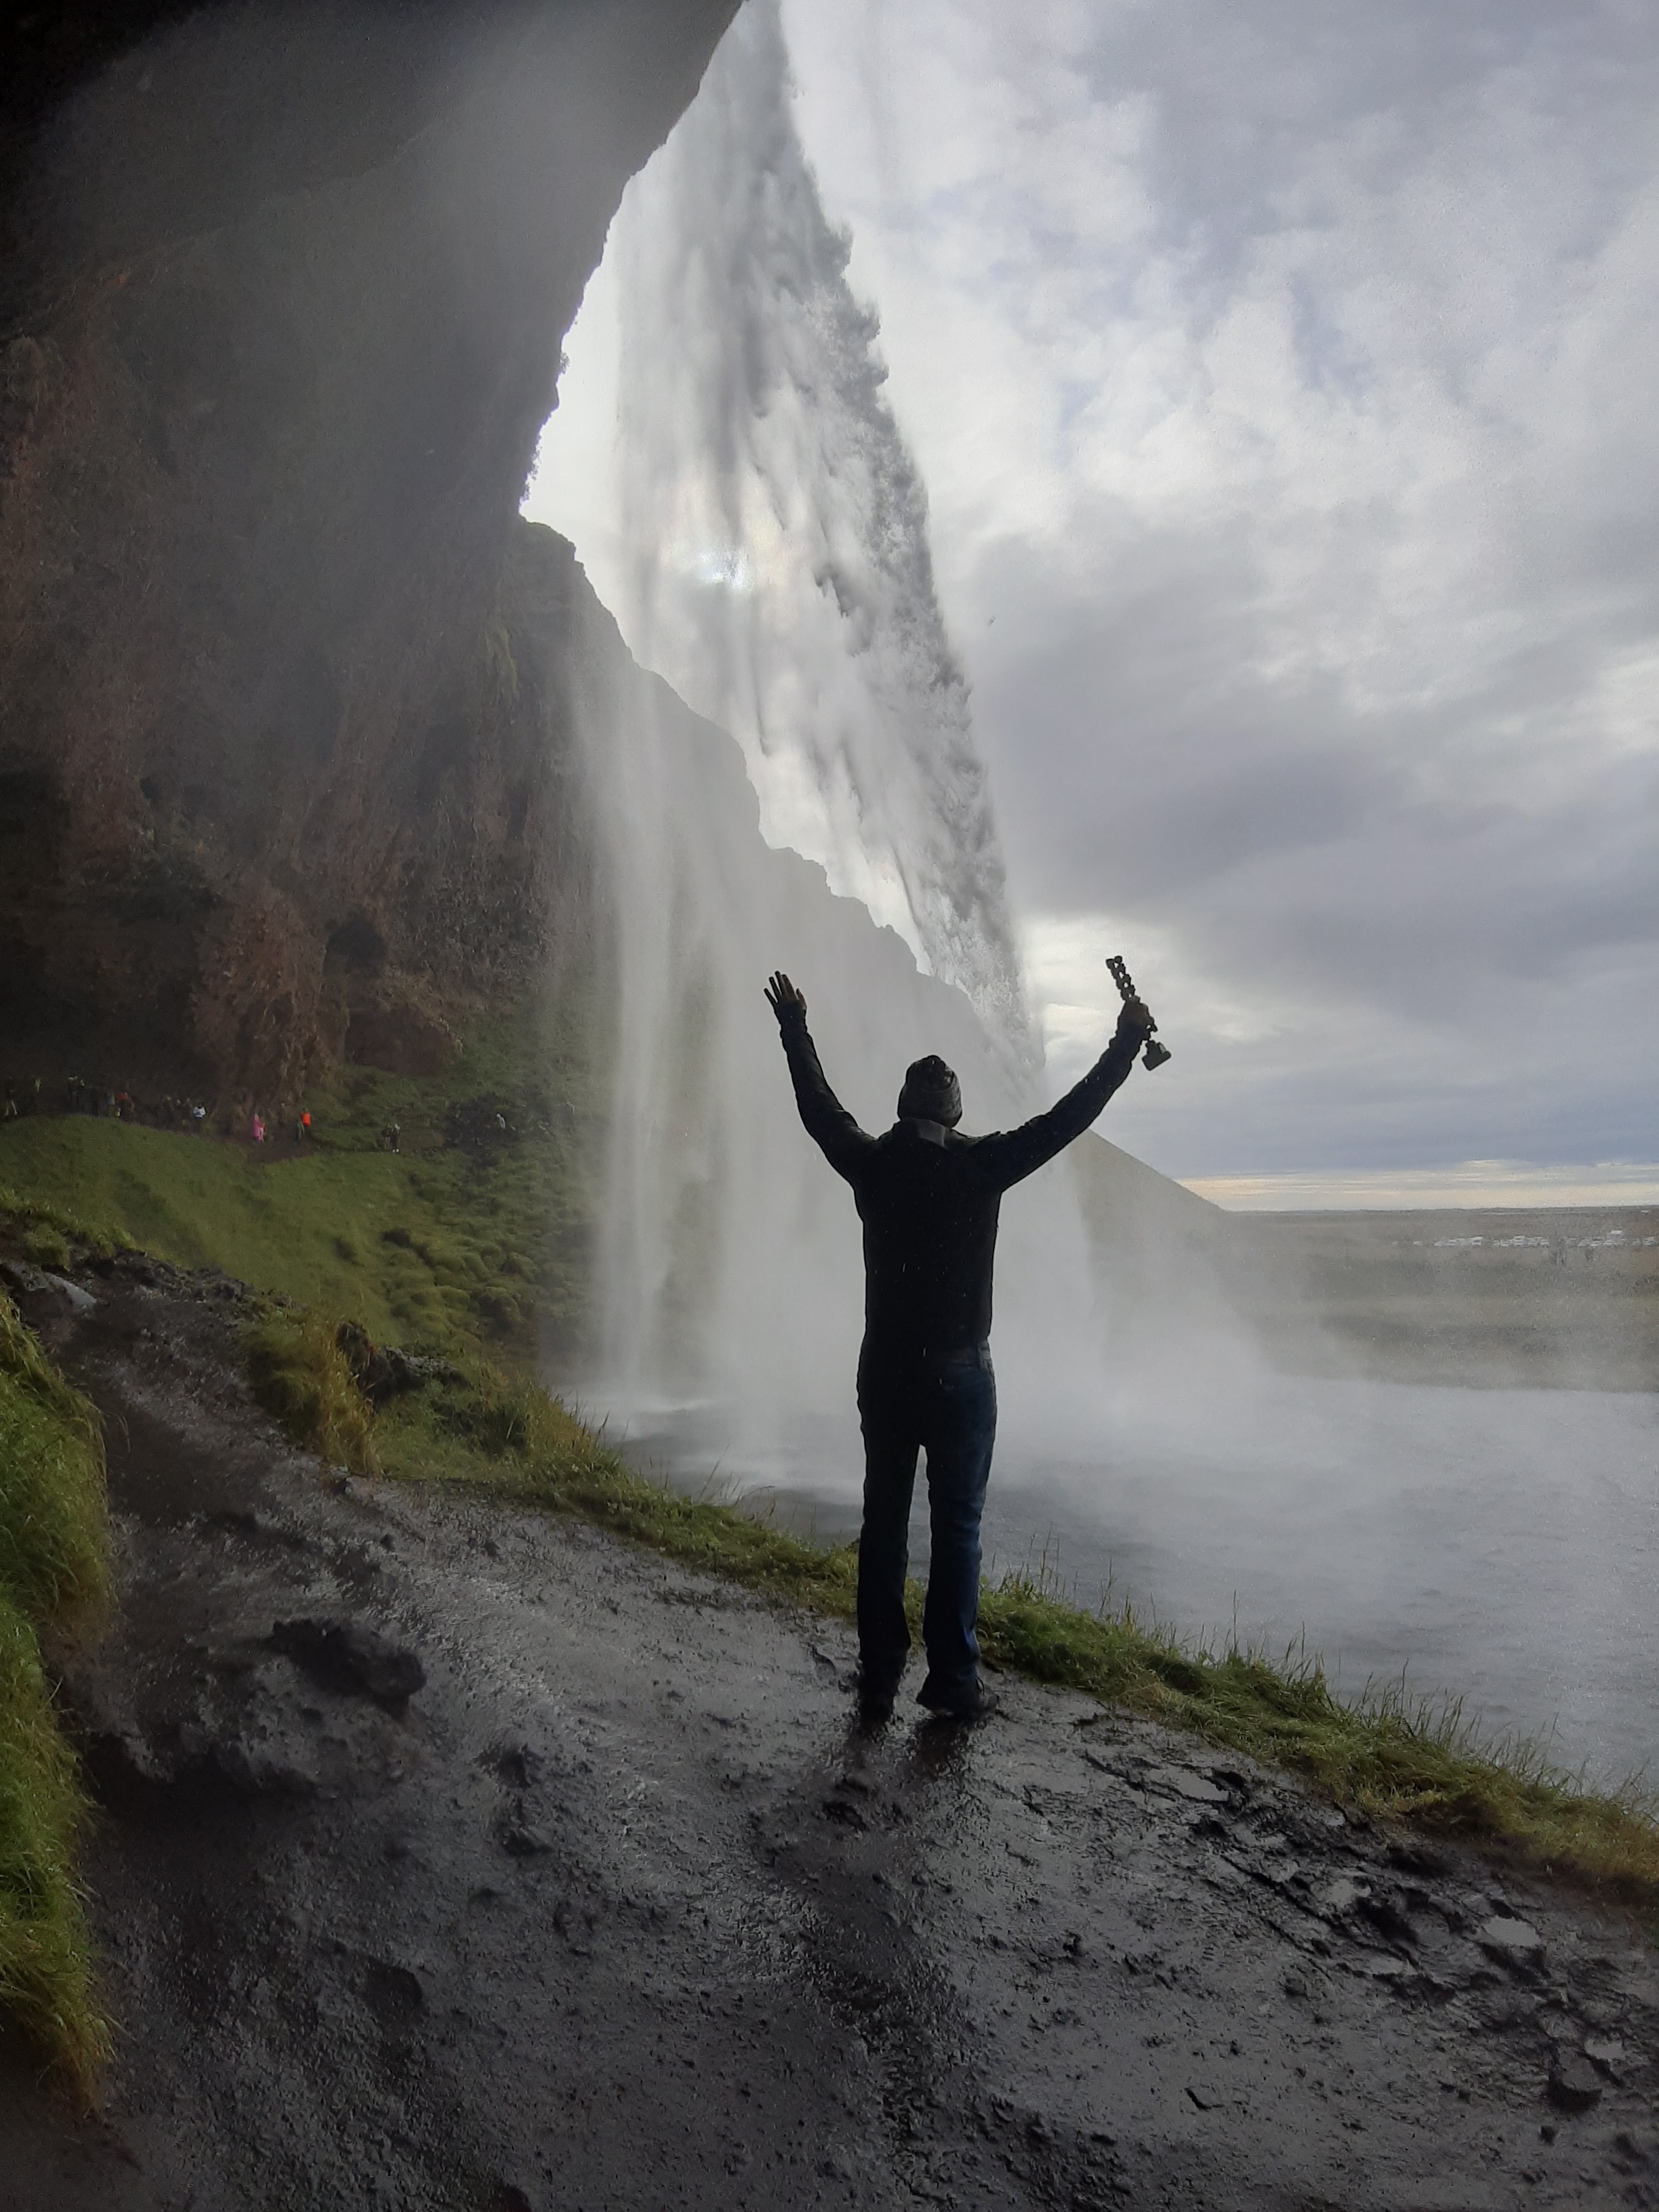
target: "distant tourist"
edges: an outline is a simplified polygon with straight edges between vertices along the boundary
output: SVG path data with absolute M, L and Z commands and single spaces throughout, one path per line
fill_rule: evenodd
M 265 1125 L 256 1107 L 250 1115 L 249 1133 L 252 1142 L 262 1145 L 265 1138 Z
M 981 1679 L 975 1627 L 981 1578 L 980 1527 L 995 1435 L 996 1393 L 989 1347 L 993 1269 L 1000 1196 L 1085 1132 L 1123 1081 L 1152 1030 L 1152 1017 L 1138 997 L 1126 1000 L 1111 1045 L 1088 1074 L 1052 1109 L 1012 1132 L 971 1139 L 957 1132 L 963 1105 L 957 1074 L 938 1056 L 917 1060 L 906 1072 L 895 1126 L 878 1138 L 862 1131 L 830 1090 L 807 1029 L 805 1000 L 785 974 L 776 973 L 765 993 L 778 1021 L 802 1121 L 833 1168 L 849 1182 L 864 1228 L 866 1329 L 858 1370 L 858 1399 L 866 1458 L 857 1596 L 860 1713 L 872 1724 L 890 1715 L 909 1650 L 904 1602 L 909 1516 L 919 1452 L 927 1452 L 933 1553 L 921 1632 L 928 1666 L 918 1702 L 940 1716 L 970 1721 L 994 1709 Z

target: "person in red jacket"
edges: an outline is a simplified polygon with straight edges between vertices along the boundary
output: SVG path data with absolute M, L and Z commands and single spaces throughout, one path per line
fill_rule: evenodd
M 903 1606 L 909 1516 L 919 1452 L 927 1451 L 932 1559 L 922 1626 L 928 1670 L 918 1701 L 934 1713 L 960 1720 L 980 1718 L 994 1706 L 981 1680 L 975 1628 L 981 1574 L 980 1527 L 995 1435 L 997 1398 L 989 1346 L 994 1253 L 1001 1194 L 1049 1160 L 1088 1127 L 1126 1078 L 1154 1024 L 1138 997 L 1125 1001 L 1113 1040 L 1092 1069 L 1051 1109 L 1012 1131 L 971 1138 L 957 1129 L 963 1110 L 957 1074 L 936 1055 L 914 1062 L 906 1073 L 894 1127 L 878 1137 L 862 1131 L 830 1091 L 806 1024 L 805 998 L 781 971 L 772 975 L 765 994 L 777 1019 L 801 1120 L 832 1167 L 849 1183 L 863 1226 L 866 1322 L 858 1372 L 858 1400 L 866 1458 L 857 1598 L 861 1713 L 872 1723 L 890 1715 L 909 1650 Z

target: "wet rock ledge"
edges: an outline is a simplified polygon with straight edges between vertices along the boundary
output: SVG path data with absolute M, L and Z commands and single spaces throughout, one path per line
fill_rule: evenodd
M 904 1718 L 873 1739 L 849 1728 L 851 1643 L 840 1627 L 787 1615 L 572 1524 L 329 1475 L 288 1446 L 248 1397 L 236 1354 L 237 1287 L 131 1261 L 21 1291 L 31 1316 L 106 1413 L 120 1550 L 120 1608 L 101 1644 L 68 1660 L 64 1686 L 104 1810 L 87 1866 L 121 2039 L 100 2112 L 77 2118 L 13 2062 L 0 2076 L 0 2169 L 16 2212 L 161 2212 L 161 2208 L 889 2207 L 1339 2207 L 1348 2212 L 1659 2204 L 1659 1960 L 1638 1928 L 1471 1856 L 1351 1822 L 1280 1778 L 1070 1697 L 1006 1682 L 1004 1715 L 967 1736 Z

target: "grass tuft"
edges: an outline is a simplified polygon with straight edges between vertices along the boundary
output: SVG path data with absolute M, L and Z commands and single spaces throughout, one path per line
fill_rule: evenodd
M 70 1266 L 77 1250 L 97 1256 L 132 1248 L 132 1241 L 124 1230 L 110 1223 L 89 1224 L 70 1206 L 24 1195 L 6 1183 L 0 1183 L 0 1216 L 23 1255 L 41 1267 L 56 1270 Z
M 377 1469 L 371 1408 L 360 1390 L 343 1344 L 340 1323 L 316 1311 L 270 1310 L 247 1328 L 245 1346 L 255 1396 L 299 1444 L 315 1452 L 324 1463 L 362 1473 Z
M 101 1434 L 95 1411 L 63 1378 L 9 1299 L 0 1294 L 0 1588 L 29 1618 L 64 1628 L 78 1625 L 96 1611 L 106 1595 L 109 1538 Z
M 107 1588 L 108 1533 L 100 1436 L 94 1411 L 62 1378 L 8 1300 L 0 1296 L 0 2010 L 72 2081 L 87 2092 L 108 2049 L 108 2029 L 97 2002 L 90 1939 L 75 1871 L 75 1854 L 88 1811 L 76 1761 L 63 1735 L 41 1660 L 38 1632 L 83 1626 L 104 1600 Z

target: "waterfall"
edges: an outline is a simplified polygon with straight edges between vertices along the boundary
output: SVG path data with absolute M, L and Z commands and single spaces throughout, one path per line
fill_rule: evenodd
M 599 1267 L 599 1339 L 584 1400 L 635 1418 L 653 1407 L 718 1400 L 740 1420 L 749 1440 L 805 1411 L 850 1417 L 850 1388 L 861 1322 L 860 1232 L 848 1193 L 801 1130 L 763 981 L 774 966 L 790 971 L 807 993 L 811 1025 L 832 1082 L 865 1127 L 887 1127 L 907 1060 L 936 1050 L 959 1069 L 970 1109 L 981 1126 L 1018 1116 L 1022 1087 L 963 993 L 921 972 L 909 946 L 855 899 L 833 894 L 822 866 L 762 839 L 757 801 L 738 745 L 627 660 L 617 641 L 576 717 L 599 835 L 615 988 L 614 1098 Z
M 924 969 L 964 990 L 991 1030 L 1017 1058 L 1029 1055 L 1018 969 L 985 772 L 973 741 L 967 684 L 935 597 L 924 486 L 885 399 L 875 315 L 855 299 L 846 277 L 850 240 L 828 221 L 792 117 L 788 61 L 776 0 L 750 0 L 720 49 L 693 108 L 628 195 L 612 236 L 623 307 L 617 395 L 620 520 L 629 556 L 623 624 L 639 657 L 743 745 L 768 840 L 822 862 L 836 890 L 858 897 L 908 941 Z
M 848 286 L 848 240 L 828 222 L 792 118 L 787 57 L 775 0 L 749 0 L 672 138 L 629 187 L 607 246 L 616 428 L 603 581 L 634 655 L 667 682 L 606 680 L 576 718 L 604 848 L 616 966 L 616 1097 L 599 1268 L 600 1341 L 586 1399 L 617 1410 L 719 1399 L 754 1433 L 817 1407 L 855 1452 L 850 1388 L 862 1317 L 859 1228 L 849 1196 L 801 1131 L 762 982 L 778 966 L 804 987 L 830 1080 L 866 1128 L 888 1127 L 906 1063 L 938 1051 L 960 1072 L 969 1129 L 1008 1126 L 1036 1109 L 1035 1066 L 986 775 L 973 741 L 968 686 L 934 592 L 924 489 L 884 394 L 875 319 Z M 1091 1302 L 1084 1239 L 1072 1186 L 1055 1170 L 1021 1191 L 1004 1233 L 999 1343 L 1018 1329 L 1031 1376 L 1098 1369 L 1084 1342 Z M 549 425 L 542 467 L 582 466 L 566 414 Z

